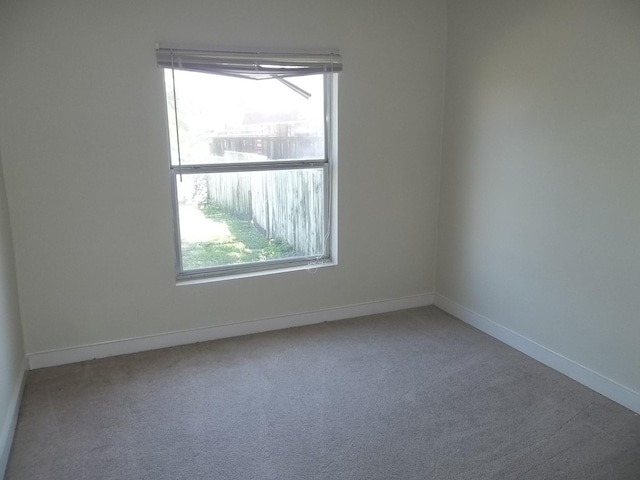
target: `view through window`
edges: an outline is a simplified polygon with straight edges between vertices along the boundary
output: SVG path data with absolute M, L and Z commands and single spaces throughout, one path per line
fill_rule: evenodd
M 223 275 L 319 262 L 329 258 L 329 186 L 329 144 L 331 73 L 254 79 L 166 67 L 164 73 L 171 154 L 171 168 L 175 209 L 178 277 Z

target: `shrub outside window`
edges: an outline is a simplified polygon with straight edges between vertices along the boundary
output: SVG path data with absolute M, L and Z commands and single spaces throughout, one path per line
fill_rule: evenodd
M 157 47 L 157 60 L 164 73 L 169 138 L 171 185 L 174 210 L 177 278 L 185 280 L 204 277 L 215 277 L 325 263 L 331 260 L 331 171 L 335 147 L 333 106 L 336 95 L 336 75 L 341 69 L 341 59 L 337 53 L 287 53 L 221 52 Z

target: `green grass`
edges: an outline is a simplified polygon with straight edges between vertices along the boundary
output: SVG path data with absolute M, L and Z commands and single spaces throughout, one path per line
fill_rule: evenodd
M 239 218 L 228 211 L 215 204 L 208 204 L 201 208 L 206 217 L 216 222 L 225 223 L 231 233 L 231 241 L 221 242 L 202 242 L 192 243 L 182 242 L 182 253 L 183 269 L 188 270 L 235 264 L 248 263 L 294 256 L 295 252 L 290 245 L 279 239 L 268 239 L 248 220 Z

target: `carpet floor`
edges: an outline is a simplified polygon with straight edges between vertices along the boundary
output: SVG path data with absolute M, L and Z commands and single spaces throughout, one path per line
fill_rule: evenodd
M 385 314 L 147 352 L 33 371 L 29 374 L 6 476 L 6 480 L 75 479 L 218 479 L 223 480 L 390 479 L 640 479 L 640 416 L 474 329 L 433 306 Z

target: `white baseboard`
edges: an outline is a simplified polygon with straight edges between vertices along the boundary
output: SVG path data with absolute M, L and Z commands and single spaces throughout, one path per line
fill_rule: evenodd
M 28 369 L 27 359 L 25 358 L 23 363 L 23 367 L 21 372 L 15 383 L 10 402 L 9 409 L 6 415 L 0 434 L 0 478 L 4 478 L 5 473 L 8 461 L 18 417 L 20 406 Z
M 166 333 L 46 351 L 30 353 L 27 355 L 31 369 L 35 369 L 118 355 L 126 354 L 193 343 L 263 332 L 344 319 L 430 305 L 434 303 L 434 294 L 421 294 L 407 297 L 359 304 L 316 311 L 261 319 L 249 321 Z
M 640 393 L 632 390 L 606 377 L 583 366 L 568 358 L 545 347 L 481 315 L 476 313 L 446 297 L 436 294 L 433 302 L 437 307 L 510 346 L 580 383 L 635 412 L 640 414 Z

